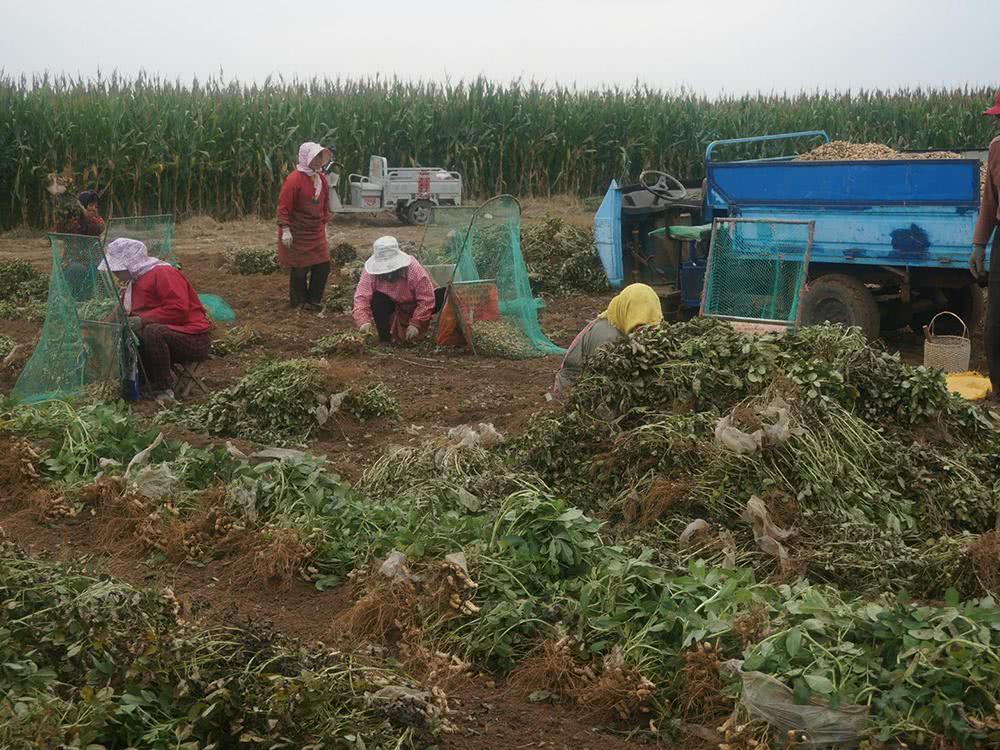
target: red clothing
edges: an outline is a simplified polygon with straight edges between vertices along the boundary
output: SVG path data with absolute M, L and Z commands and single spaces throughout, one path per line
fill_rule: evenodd
M 277 210 L 278 236 L 277 252 L 279 263 L 284 267 L 300 268 L 330 261 L 329 245 L 326 238 L 325 227 L 330 217 L 328 200 L 329 190 L 326 176 L 321 173 L 317 175 L 321 182 L 320 190 L 317 196 L 312 178 L 296 169 L 287 177 L 280 191 Z M 286 225 L 292 233 L 292 248 L 285 248 L 281 241 L 281 231 Z
M 973 237 L 973 244 L 986 246 L 995 226 L 1000 223 L 1000 137 L 996 137 L 990 144 L 987 161 L 987 170 L 981 198 L 979 214 Z
M 376 291 L 384 294 L 393 300 L 397 306 L 391 325 L 393 339 L 398 342 L 405 341 L 406 328 L 413 324 L 422 334 L 428 329 L 435 305 L 435 285 L 428 272 L 414 257 L 410 262 L 403 277 L 392 281 L 388 280 L 387 275 L 370 275 L 367 271 L 363 271 L 354 294 L 353 319 L 358 326 L 373 321 L 371 308 L 372 296 Z
M 62 233 L 91 236 L 99 236 L 103 234 L 105 225 L 103 219 L 99 216 L 92 219 L 85 214 L 81 215 L 65 224 L 60 230 Z
M 132 307 L 128 315 L 138 316 L 146 323 L 160 323 L 177 332 L 191 334 L 205 333 L 211 329 L 211 324 L 195 291 L 184 275 L 176 269 L 168 265 L 162 265 L 154 268 L 132 283 Z

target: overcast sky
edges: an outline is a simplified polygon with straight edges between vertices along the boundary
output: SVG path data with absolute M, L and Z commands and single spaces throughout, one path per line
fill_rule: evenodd
M 116 70 L 132 75 L 139 70 L 185 80 L 224 72 L 226 79 L 263 80 L 267 75 L 347 77 L 379 74 L 426 80 L 467 79 L 482 75 L 500 82 L 518 78 L 585 87 L 641 81 L 663 89 L 686 87 L 704 93 L 984 84 L 1000 83 L 997 47 L 1000 36 L 1000 0 L 821 0 L 530 0 L 382 0 L 329 0 L 315 3 L 250 0 L 0 0 L 0 65 L 7 74 L 62 72 L 85 75 Z

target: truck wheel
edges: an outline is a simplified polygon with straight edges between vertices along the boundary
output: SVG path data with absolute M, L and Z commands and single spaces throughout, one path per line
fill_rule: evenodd
M 813 325 L 825 322 L 838 323 L 847 326 L 856 326 L 862 329 L 866 337 L 873 339 L 878 336 L 880 328 L 880 316 L 877 304 L 872 294 L 860 280 L 850 276 L 838 274 L 829 274 L 817 278 L 810 282 L 801 300 L 801 320 L 804 325 Z
M 430 218 L 432 205 L 430 201 L 426 200 L 419 200 L 411 203 L 407 210 L 407 219 L 408 223 L 416 225 L 422 225 L 427 223 Z

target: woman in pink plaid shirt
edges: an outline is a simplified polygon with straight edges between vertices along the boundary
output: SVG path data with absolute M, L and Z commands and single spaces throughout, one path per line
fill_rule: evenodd
M 354 295 L 353 318 L 363 335 L 377 331 L 380 341 L 412 342 L 426 334 L 432 317 L 442 306 L 445 288 L 436 289 L 433 281 L 426 269 L 414 258 L 400 249 L 398 241 L 394 237 L 384 236 L 375 241 L 371 257 L 366 262 Z

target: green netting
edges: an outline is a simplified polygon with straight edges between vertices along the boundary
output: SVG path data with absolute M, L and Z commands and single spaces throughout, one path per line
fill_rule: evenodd
M 434 279 L 437 286 L 445 286 L 451 281 L 473 218 L 477 209 L 475 206 L 452 207 L 432 207 L 420 245 L 415 254 Z
M 565 353 L 542 333 L 538 320 L 539 301 L 532 296 L 527 269 L 520 250 L 520 205 L 512 196 L 503 195 L 492 199 L 473 211 L 458 260 L 449 296 L 456 307 L 466 340 L 475 351 L 500 356 L 520 357 Z
M 801 293 L 807 276 L 812 239 L 812 223 L 763 219 L 727 219 L 716 219 L 709 255 L 702 306 L 702 315 L 744 322 L 791 326 L 798 325 Z
M 235 320 L 235 314 L 231 307 L 220 296 L 213 294 L 198 294 L 199 300 L 205 309 L 208 316 L 212 320 L 216 322 L 231 322 Z
M 106 244 L 118 238 L 127 238 L 142 241 L 146 246 L 148 255 L 158 258 L 175 266 L 180 265 L 172 244 L 173 232 L 173 215 L 159 215 L 123 217 L 111 219 L 107 222 L 105 240 Z
M 46 314 L 40 339 L 11 394 L 17 401 L 28 402 L 81 395 L 84 391 L 93 390 L 101 397 L 120 397 L 126 384 L 135 384 L 137 362 L 134 336 L 130 333 L 114 280 L 108 272 L 98 270 L 98 264 L 105 258 L 100 238 L 61 234 L 49 234 L 52 253 L 52 272 L 50 276 Z

